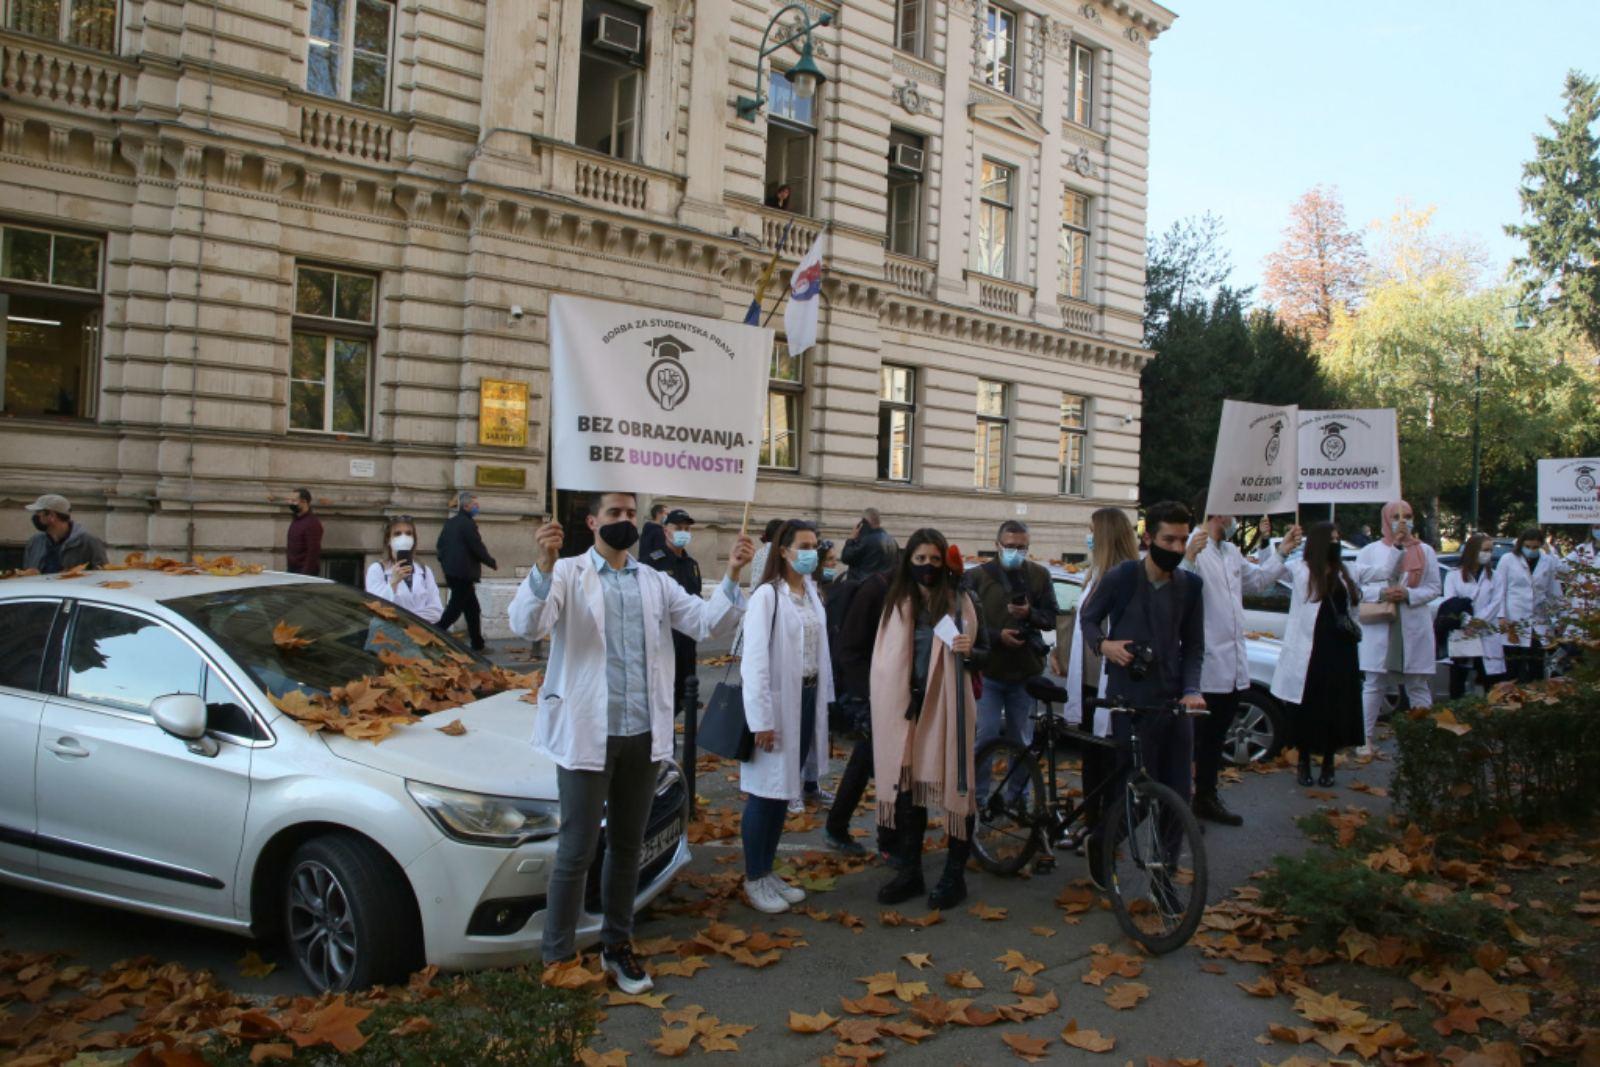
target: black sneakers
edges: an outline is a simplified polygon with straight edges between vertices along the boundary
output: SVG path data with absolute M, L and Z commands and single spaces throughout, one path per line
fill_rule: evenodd
M 601 952 L 601 959 L 604 970 L 624 993 L 635 995 L 653 990 L 653 982 L 633 951 L 631 943 L 624 942 L 616 945 L 604 946 Z

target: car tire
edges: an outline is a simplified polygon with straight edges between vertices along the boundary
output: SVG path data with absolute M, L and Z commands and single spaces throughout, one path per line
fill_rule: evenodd
M 1223 744 L 1223 758 L 1232 765 L 1244 766 L 1274 758 L 1284 746 L 1286 734 L 1286 723 L 1282 705 L 1263 688 L 1253 686 L 1240 695 L 1239 708 Z
M 334 833 L 306 840 L 294 851 L 286 867 L 281 891 L 285 945 L 305 979 L 318 993 L 365 989 L 373 985 L 400 982 L 421 963 L 421 936 L 414 903 L 403 872 L 383 850 L 367 839 L 351 833 Z

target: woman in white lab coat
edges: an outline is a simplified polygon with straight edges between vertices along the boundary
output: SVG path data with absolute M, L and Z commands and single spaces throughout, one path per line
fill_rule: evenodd
M 1430 707 L 1437 654 L 1432 614 L 1427 606 L 1441 595 L 1442 587 L 1435 550 L 1416 536 L 1413 509 L 1404 501 L 1393 501 L 1382 509 L 1382 538 L 1360 549 L 1354 568 L 1356 580 L 1361 586 L 1363 603 L 1394 605 L 1391 620 L 1364 620 L 1358 660 L 1364 673 L 1363 700 L 1364 743 L 1360 754 L 1370 756 L 1384 696 L 1391 686 L 1403 685 L 1412 708 Z
M 1495 569 L 1495 581 L 1500 603 L 1506 665 L 1511 677 L 1522 683 L 1544 678 L 1544 655 L 1551 638 L 1551 619 L 1561 606 L 1562 594 L 1557 580 L 1562 569 L 1557 557 L 1543 551 L 1543 534 L 1538 528 L 1529 528 L 1519 536 L 1515 552 L 1504 555 Z
M 1361 684 L 1357 645 L 1362 638 L 1353 614 L 1360 599 L 1360 588 L 1343 563 L 1340 542 L 1333 522 L 1319 522 L 1310 529 L 1302 559 L 1286 563 L 1292 590 L 1291 606 L 1270 692 L 1287 706 L 1288 742 L 1299 750 L 1299 785 L 1312 786 L 1311 761 L 1314 754 L 1321 757 L 1321 786 L 1333 785 L 1336 751 L 1362 741 Z
M 1492 538 L 1483 532 L 1470 536 L 1463 548 L 1459 567 L 1445 575 L 1443 598 L 1447 601 L 1458 598 L 1471 602 L 1470 611 L 1461 619 L 1461 627 L 1452 633 L 1452 637 L 1478 643 L 1478 654 L 1451 658 L 1450 696 L 1454 700 L 1464 695 L 1469 672 L 1475 673 L 1479 685 L 1486 691 L 1504 675 L 1506 669 L 1502 638 L 1499 632 L 1502 609 L 1501 590 L 1493 575 Z
M 442 616 L 443 608 L 435 577 L 430 568 L 414 559 L 416 532 L 414 522 L 408 514 L 390 518 L 385 524 L 382 558 L 370 564 L 365 574 L 365 590 L 370 595 L 396 604 L 430 623 L 437 623 Z
M 741 824 L 746 868 L 745 897 L 751 907 L 768 914 L 780 913 L 805 900 L 805 891 L 787 884 L 772 872 L 790 801 L 801 797 L 803 763 L 814 748 L 825 761 L 827 741 L 826 709 L 834 696 L 825 611 L 812 577 L 819 563 L 818 534 L 813 524 L 797 520 L 784 523 L 772 538 L 765 569 L 751 598 L 743 629 L 741 673 L 746 721 L 756 740 L 752 757 L 741 765 L 741 789 L 748 795 Z

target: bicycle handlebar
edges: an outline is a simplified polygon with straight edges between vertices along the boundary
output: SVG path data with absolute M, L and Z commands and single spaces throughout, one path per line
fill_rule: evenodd
M 1152 705 L 1136 704 L 1119 699 L 1094 697 L 1085 699 L 1084 704 L 1085 710 L 1106 709 L 1115 714 L 1161 714 L 1168 713 L 1176 715 L 1187 714 L 1201 715 L 1210 713 L 1208 709 L 1186 709 L 1178 700 L 1171 700 Z

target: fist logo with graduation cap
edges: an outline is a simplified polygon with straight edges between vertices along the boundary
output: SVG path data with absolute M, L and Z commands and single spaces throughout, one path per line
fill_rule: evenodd
M 1281 419 L 1274 421 L 1271 425 L 1271 436 L 1266 445 L 1264 452 L 1265 461 L 1269 464 L 1274 463 L 1279 453 L 1281 445 L 1281 431 L 1284 424 Z
M 1336 461 L 1346 452 L 1347 442 L 1342 436 L 1342 432 L 1345 428 L 1343 424 L 1335 421 L 1330 421 L 1322 426 L 1324 436 L 1320 444 L 1320 451 L 1327 460 Z
M 689 395 L 690 383 L 687 371 L 681 361 L 681 356 L 694 350 L 670 334 L 654 338 L 648 342 L 653 360 L 646 373 L 646 384 L 649 394 L 663 410 L 669 412 L 675 409 Z
M 1597 485 L 1595 477 L 1596 469 L 1591 466 L 1586 465 L 1576 468 L 1576 474 L 1575 485 L 1578 491 L 1586 494 L 1594 491 Z

